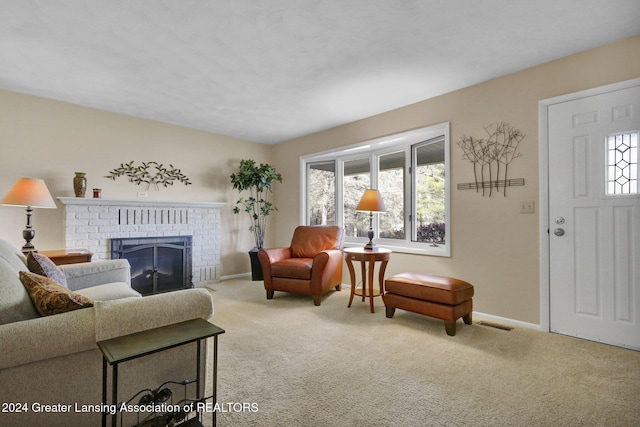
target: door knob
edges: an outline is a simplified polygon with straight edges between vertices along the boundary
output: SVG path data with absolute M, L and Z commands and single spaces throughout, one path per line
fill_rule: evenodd
M 557 228 L 554 230 L 554 234 L 557 236 L 563 236 L 565 233 L 564 229 L 560 228 Z
M 555 221 L 556 224 L 561 225 L 565 223 L 565 219 L 562 217 L 560 216 L 556 218 Z

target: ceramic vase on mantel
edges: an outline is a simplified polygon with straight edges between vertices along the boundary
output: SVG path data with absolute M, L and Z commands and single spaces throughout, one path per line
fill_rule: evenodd
M 82 172 L 75 172 L 75 176 L 73 179 L 73 184 L 75 196 L 79 198 L 84 198 L 86 193 L 87 185 L 86 173 Z

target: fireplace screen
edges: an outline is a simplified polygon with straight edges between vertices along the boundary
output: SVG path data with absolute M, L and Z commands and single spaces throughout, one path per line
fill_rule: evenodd
M 193 287 L 191 267 L 192 241 L 192 236 L 165 236 L 161 237 L 119 238 L 111 239 L 111 259 L 126 258 L 131 266 L 131 281 L 132 287 L 143 295 L 149 295 Z

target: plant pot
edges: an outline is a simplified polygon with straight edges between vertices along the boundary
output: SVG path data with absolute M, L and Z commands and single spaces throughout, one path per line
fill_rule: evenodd
M 258 257 L 258 248 L 253 248 L 249 253 L 251 264 L 252 281 L 259 281 L 263 280 L 263 273 L 261 263 Z

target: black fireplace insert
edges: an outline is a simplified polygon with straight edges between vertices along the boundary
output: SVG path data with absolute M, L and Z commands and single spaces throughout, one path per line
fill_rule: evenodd
M 147 295 L 166 292 L 193 287 L 192 278 L 192 236 L 164 236 L 158 237 L 111 238 L 111 259 L 126 258 L 131 265 L 131 281 L 132 287 L 143 295 Z

